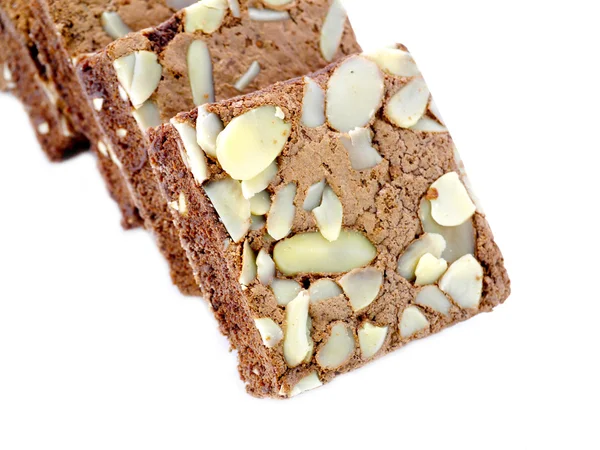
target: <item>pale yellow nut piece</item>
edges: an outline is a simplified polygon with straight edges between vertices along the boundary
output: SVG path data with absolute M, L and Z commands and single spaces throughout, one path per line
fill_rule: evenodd
M 417 306 L 408 306 L 404 311 L 400 323 L 400 333 L 402 338 L 408 338 L 429 327 L 429 322 L 425 316 Z
M 249 180 L 255 177 L 267 168 L 277 158 L 284 148 L 291 131 L 291 124 L 287 123 L 276 115 L 278 110 L 273 106 L 262 106 L 245 113 L 233 119 L 217 137 L 217 158 L 224 170 L 233 178 L 239 180 Z
M 283 338 L 284 334 L 282 330 L 278 324 L 274 322 L 271 318 L 261 318 L 259 319 L 254 319 L 255 325 L 259 332 L 261 336 L 264 345 L 268 348 L 272 348 L 276 346 Z
M 445 123 L 435 101 L 434 101 L 433 97 L 431 97 L 429 103 L 428 109 L 430 113 L 431 113 L 440 124 L 444 124 Z
M 202 0 L 184 9 L 185 11 L 185 21 L 184 28 L 185 32 L 192 32 L 199 30 L 209 35 L 219 29 L 225 17 L 228 6 L 227 0 Z
M 470 219 L 474 215 L 476 208 L 460 178 L 456 172 L 449 172 L 441 177 L 432 184 L 427 194 L 427 198 L 431 201 L 431 214 L 434 220 L 440 225 L 448 227 L 458 226 Z
M 419 215 L 423 229 L 427 233 L 433 233 L 438 234 L 444 237 L 446 243 L 446 247 L 441 256 L 450 264 L 465 254 L 474 254 L 475 250 L 475 232 L 472 219 L 456 227 L 444 227 L 438 224 L 431 216 L 431 203 L 425 198 L 423 198 L 420 205 Z
M 268 232 L 276 241 L 284 238 L 290 233 L 295 215 L 295 209 L 294 200 L 296 193 L 296 184 L 290 183 L 277 192 L 274 197 L 267 219 L 267 228 Z
M 188 73 L 194 104 L 198 106 L 207 103 L 214 102 L 215 97 L 214 90 L 212 64 L 211 58 L 207 44 L 202 40 L 195 40 L 189 46 L 187 54 L 187 59 Z
M 326 185 L 325 180 L 319 182 L 312 185 L 308 188 L 306 196 L 303 205 L 303 209 L 306 211 L 312 211 L 321 204 L 323 193 Z
M 239 282 L 242 286 L 246 286 L 250 285 L 252 281 L 256 278 L 257 274 L 256 256 L 248 241 L 244 241 L 242 256 L 242 266 L 241 273 L 239 278 Z
M 359 171 L 370 169 L 378 165 L 383 159 L 377 151 L 372 145 L 372 140 L 371 131 L 366 128 L 356 128 L 345 135 L 341 135 L 340 140 L 348 153 L 352 168 Z
M 300 380 L 291 390 L 288 397 L 293 397 L 300 394 L 305 392 L 319 387 L 323 384 L 320 380 L 316 371 L 313 371 L 308 375 Z
M 204 106 L 200 106 L 197 111 L 196 131 L 197 135 L 197 142 L 207 155 L 213 158 L 217 158 L 216 151 L 216 142 L 218 136 L 224 128 L 222 121 L 216 114 L 208 112 Z
M 250 198 L 251 213 L 258 216 L 265 215 L 270 209 L 271 205 L 271 201 L 270 196 L 268 191 L 261 191 Z
M 199 0 L 166 0 L 166 5 L 175 10 L 179 10 L 191 5 L 197 2 Z
M 465 255 L 453 263 L 441 279 L 439 283 L 440 289 L 449 295 L 456 304 L 464 309 L 477 308 L 481 300 L 483 284 L 483 270 L 479 262 L 471 255 Z
M 262 9 L 250 7 L 248 8 L 249 18 L 254 21 L 266 22 L 279 21 L 289 20 L 290 16 L 288 11 L 282 11 L 267 9 Z
M 309 290 L 309 292 L 311 303 L 315 303 L 319 301 L 328 299 L 336 297 L 344 293 L 337 283 L 331 279 L 323 278 L 311 283 Z
M 278 7 L 285 6 L 290 4 L 295 0 L 263 0 L 264 4 L 270 7 Z
M 270 285 L 274 279 L 275 275 L 275 265 L 271 257 L 265 249 L 261 249 L 256 259 L 257 271 L 257 275 L 260 282 L 264 285 Z
M 429 253 L 427 253 L 421 257 L 416 267 L 415 272 L 416 278 L 415 285 L 418 286 L 433 284 L 442 276 L 447 269 L 448 264 L 444 259 L 438 258 Z
M 220 219 L 234 242 L 240 242 L 249 230 L 251 221 L 250 202 L 243 197 L 240 184 L 239 182 L 230 178 L 224 179 L 207 183 L 203 186 L 206 193 L 215 208 Z
M 377 65 L 373 62 L 361 56 L 354 56 L 345 60 L 334 72 L 329 80 L 326 95 L 326 116 L 331 127 L 340 132 L 348 132 L 368 125 L 381 105 L 384 91 L 384 77 Z
M 251 179 L 242 181 L 242 190 L 244 197 L 249 199 L 258 193 L 263 191 L 267 188 L 278 172 L 278 168 L 277 163 L 273 162 L 263 171 L 256 176 Z
M 361 353 L 363 359 L 369 359 L 376 355 L 381 349 L 386 339 L 388 331 L 388 327 L 379 327 L 374 325 L 369 322 L 364 322 L 362 326 L 358 330 L 358 336 Z
M 325 61 L 332 62 L 340 46 L 347 17 L 347 13 L 341 1 L 342 0 L 333 0 L 326 16 L 321 30 L 320 41 L 320 49 Z
M 229 7 L 232 14 L 234 18 L 240 18 L 241 16 L 241 10 L 240 5 L 238 0 L 228 0 Z
M 314 345 L 310 336 L 309 329 L 309 318 L 308 314 L 309 306 L 309 296 L 307 291 L 301 291 L 296 298 L 286 305 L 286 325 L 284 343 L 284 357 L 289 367 L 295 367 L 301 364 L 311 356 Z
M 370 305 L 377 297 L 382 287 L 383 281 L 383 274 L 378 270 L 372 267 L 368 267 L 363 269 L 356 269 L 343 276 L 338 282 L 347 296 L 354 311 L 359 311 Z
M 178 132 L 183 144 L 183 152 L 181 152 L 181 157 L 185 164 L 190 170 L 196 182 L 200 185 L 209 178 L 207 161 L 204 153 L 196 141 L 196 133 L 194 128 L 185 122 L 180 122 L 175 118 L 170 121 L 171 123 Z
M 366 57 L 377 63 L 381 70 L 393 75 L 404 77 L 414 77 L 420 75 L 418 67 L 409 52 L 395 48 L 380 48 L 380 49 L 365 54 Z
M 104 102 L 104 99 L 101 97 L 97 97 L 92 100 L 93 106 L 95 111 L 99 111 L 98 112 L 102 110 Z
M 410 127 L 411 130 L 432 133 L 443 133 L 448 132 L 447 128 L 436 121 L 424 115 L 416 124 Z
M 342 231 L 338 239 L 332 242 L 328 241 L 318 232 L 313 232 L 298 234 L 275 245 L 273 255 L 277 268 L 286 275 L 294 275 L 299 273 L 314 274 L 333 274 L 344 273 L 369 264 L 375 259 L 377 252 L 374 246 L 363 234 L 353 231 Z
M 440 258 L 446 246 L 445 240 L 441 235 L 433 233 L 426 233 L 420 238 L 412 243 L 400 257 L 398 261 L 398 273 L 403 277 L 409 281 L 414 281 L 416 268 L 419 261 L 425 254 L 430 253 L 435 257 Z
M 276 298 L 278 305 L 284 306 L 294 299 L 295 299 L 302 289 L 302 286 L 297 282 L 293 280 L 287 279 L 281 279 L 275 278 L 271 284 L 271 288 Z
M 343 212 L 343 207 L 341 202 L 330 186 L 326 186 L 324 190 L 321 205 L 316 208 L 312 211 L 315 217 L 316 222 L 320 232 L 327 240 L 334 241 L 338 238 L 342 228 Z
M 179 212 L 182 216 L 186 216 L 188 212 L 187 200 L 184 193 L 180 192 L 179 196 L 177 201 L 169 202 L 169 206 L 173 209 Z
M 144 133 L 150 128 L 158 126 L 162 123 L 160 112 L 156 103 L 152 100 L 147 100 L 139 108 L 132 111 L 132 114 L 137 123 L 139 127 Z
M 318 83 L 308 77 L 304 77 L 304 83 L 305 81 L 301 120 L 302 124 L 310 128 L 315 128 L 325 124 L 325 93 Z
M 429 285 L 422 288 L 417 295 L 415 301 L 416 304 L 422 306 L 427 307 L 448 317 L 451 307 L 451 303 L 441 290 L 437 286 Z
M 136 60 L 136 53 L 134 52 L 119 58 L 113 61 L 113 67 L 115 71 L 120 87 L 128 94 L 131 89 L 133 78 Z M 126 101 L 128 97 L 123 98 L 123 95 L 120 96 Z
M 261 68 L 258 61 L 253 61 L 244 74 L 236 81 L 234 85 L 235 89 L 241 92 L 245 90 L 260 73 Z
M 133 53 L 134 57 L 133 62 L 133 70 L 131 71 L 131 59 L 126 59 L 124 65 L 117 64 L 122 58 L 119 59 L 114 62 L 114 66 L 121 84 L 127 93 L 131 102 L 135 108 L 141 107 L 150 97 L 157 88 L 162 76 L 162 67 L 158 61 L 157 55 L 149 51 L 137 51 Z M 122 67 L 123 74 L 120 77 L 118 67 Z M 123 58 L 128 58 L 132 55 L 129 55 Z M 122 77 L 124 82 L 120 81 Z
M 326 369 L 335 369 L 341 366 L 348 361 L 353 354 L 355 349 L 355 341 L 352 333 L 346 324 L 341 322 L 336 324 L 332 327 L 330 335 L 325 345 L 321 347 L 316 356 L 316 360 L 319 365 Z
M 428 88 L 423 78 L 419 76 L 413 79 L 399 90 L 396 94 L 394 94 L 385 106 L 385 114 L 392 123 L 402 128 L 408 128 L 416 125 L 423 116 L 427 108 L 430 95 Z
M 116 39 L 120 38 L 126 35 L 131 32 L 131 29 L 125 24 L 120 16 L 117 12 L 108 12 L 106 11 L 101 14 L 101 23 L 104 30 L 111 38 Z

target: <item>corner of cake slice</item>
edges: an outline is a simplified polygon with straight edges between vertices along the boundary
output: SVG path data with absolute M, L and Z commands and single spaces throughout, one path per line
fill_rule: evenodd
M 177 230 L 173 227 L 168 205 L 157 184 L 151 167 L 147 160 L 147 153 L 150 142 L 148 129 L 170 120 L 177 113 L 211 101 L 225 99 L 323 68 L 332 59 L 356 52 L 359 48 L 345 13 L 336 0 L 301 0 L 278 2 L 277 9 L 257 8 L 245 1 L 239 3 L 222 0 L 203 0 L 180 11 L 160 26 L 133 33 L 112 43 L 103 51 L 82 60 L 79 66 L 81 79 L 90 101 L 95 105 L 94 116 L 99 135 L 97 144 L 102 164 L 120 172 L 146 226 L 156 237 L 160 249 L 170 264 L 172 279 L 182 292 L 189 294 L 199 293 L 197 280 L 187 261 Z
M 200 275 L 222 329 L 239 353 L 239 370 L 250 394 L 262 397 L 290 397 L 316 387 L 396 349 L 499 305 L 509 296 L 510 284 L 502 258 L 484 215 L 469 186 L 464 167 L 425 82 L 414 61 L 404 46 L 345 58 L 312 75 L 273 85 L 259 92 L 211 104 L 180 115 L 156 131 L 150 159 L 193 267 Z

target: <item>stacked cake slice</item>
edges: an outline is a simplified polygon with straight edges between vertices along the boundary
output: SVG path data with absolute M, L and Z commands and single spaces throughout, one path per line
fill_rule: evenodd
M 50 159 L 58 162 L 89 143 L 112 198 L 119 204 L 125 229 L 142 225 L 152 233 L 170 266 L 172 280 L 185 295 L 202 295 L 209 301 L 224 334 L 238 351 L 240 373 L 250 393 L 259 397 L 287 398 L 313 388 L 407 344 L 497 306 L 509 296 L 510 285 L 499 249 L 470 187 L 462 163 L 423 78 L 408 50 L 400 45 L 367 54 L 361 53 L 340 0 L 134 0 L 128 1 L 0 0 L 0 89 L 14 92 L 24 103 L 41 144 Z

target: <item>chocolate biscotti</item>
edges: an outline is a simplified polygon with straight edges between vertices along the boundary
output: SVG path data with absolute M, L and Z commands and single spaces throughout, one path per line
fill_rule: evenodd
M 312 75 L 280 83 L 259 92 L 207 105 L 176 117 L 173 122 L 157 130 L 150 157 L 195 273 L 206 290 L 222 329 L 238 352 L 240 374 L 251 394 L 261 397 L 289 397 L 313 388 L 407 344 L 497 306 L 509 296 L 510 284 L 500 253 L 487 222 L 469 187 L 463 166 L 417 66 L 405 48 L 388 48 L 371 54 L 348 57 Z
M 322 68 L 335 58 L 358 51 L 358 46 L 344 11 L 337 0 L 251 1 L 203 0 L 182 10 L 160 26 L 129 35 L 111 44 L 103 51 L 80 61 L 80 75 L 94 110 L 99 135 L 97 145 L 101 162 L 121 171 L 147 228 L 154 232 L 161 250 L 169 262 L 173 281 L 185 293 L 193 293 L 198 287 L 181 245 L 178 233 L 174 228 L 167 204 L 161 193 L 147 159 L 147 149 L 150 143 L 147 130 L 169 120 L 178 112 L 190 110 L 195 106 L 245 93 Z
M 76 78 L 73 63 L 80 55 L 98 50 L 130 30 L 137 30 L 166 20 L 175 10 L 167 6 L 164 0 L 140 0 L 132 2 L 120 0 L 98 0 L 73 2 L 66 0 L 44 0 L 37 2 L 18 0 L 1 0 L 0 5 L 0 39 L 4 45 L 0 51 L 0 67 L 2 71 L 2 88 L 13 91 L 23 103 L 29 115 L 42 148 L 51 160 L 59 161 L 88 146 L 85 119 L 90 114 L 84 109 L 85 102 Z

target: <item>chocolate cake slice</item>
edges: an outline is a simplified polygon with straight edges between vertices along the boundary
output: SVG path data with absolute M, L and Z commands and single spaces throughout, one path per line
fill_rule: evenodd
M 84 59 L 80 64 L 80 76 L 93 106 L 99 135 L 97 145 L 102 163 L 121 171 L 147 228 L 154 232 L 161 250 L 169 262 L 174 283 L 185 293 L 194 293 L 198 287 L 181 245 L 177 231 L 173 227 L 167 204 L 161 193 L 147 159 L 147 150 L 150 143 L 148 129 L 169 120 L 177 113 L 211 101 L 224 99 L 320 69 L 336 57 L 355 52 L 359 49 L 344 11 L 337 0 L 266 0 L 261 4 L 245 1 L 204 0 L 184 9 L 160 26 L 129 35 L 109 45 L 104 51 Z
M 238 351 L 240 374 L 251 394 L 261 397 L 289 397 L 318 386 L 399 348 L 501 304 L 510 294 L 510 284 L 500 252 L 484 215 L 470 189 L 462 163 L 421 74 L 407 50 L 399 47 L 345 58 L 312 75 L 273 85 L 262 91 L 205 106 L 180 115 L 158 130 L 149 156 L 196 275 L 205 290 L 223 331 Z
M 38 49 L 29 38 L 30 1 L 0 1 L 0 89 L 14 93 L 23 104 L 28 114 L 34 130 L 42 148 L 51 161 L 60 161 L 86 146 L 86 138 L 74 129 L 70 117 L 66 112 L 65 105 L 52 84 L 46 78 L 45 68 L 37 59 Z
M 2 24 L 0 38 L 4 44 L 0 58 L 0 63 L 6 87 L 10 87 L 24 104 L 29 114 L 42 148 L 51 160 L 59 161 L 89 146 L 89 140 L 94 131 L 90 122 L 91 112 L 76 74 L 75 63 L 81 56 L 98 50 L 132 30 L 137 30 L 163 22 L 175 12 L 175 8 L 167 5 L 166 0 L 86 0 L 75 2 L 67 0 L 40 0 L 36 2 L 17 0 L 2 0 L 0 7 Z M 101 166 L 104 176 L 110 180 L 111 194 L 118 199 L 123 215 L 123 225 L 128 228 L 140 225 L 141 221 L 120 174 L 109 166 Z

